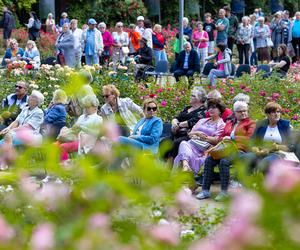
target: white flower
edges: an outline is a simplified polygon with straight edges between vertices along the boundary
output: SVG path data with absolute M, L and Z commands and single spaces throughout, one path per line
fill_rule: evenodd
M 11 185 L 8 185 L 6 189 L 5 190 L 6 192 L 10 192 L 14 190 Z
M 153 216 L 156 217 L 160 217 L 162 214 L 163 213 L 159 210 L 154 210 L 153 212 Z
M 180 237 L 190 236 L 194 236 L 195 234 L 196 233 L 192 230 L 186 229 L 188 230 L 182 230 L 180 234 Z
M 48 95 L 48 92 L 44 92 L 43 95 L 46 96 Z

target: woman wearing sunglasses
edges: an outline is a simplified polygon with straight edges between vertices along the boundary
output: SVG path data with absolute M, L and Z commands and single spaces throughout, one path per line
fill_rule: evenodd
M 140 119 L 137 123 L 133 131 L 133 134 L 128 137 L 121 136 L 119 140 L 122 144 L 130 145 L 136 148 L 144 150 L 150 150 L 154 153 L 158 152 L 159 143 L 163 128 L 163 123 L 161 119 L 155 116 L 157 112 L 157 104 L 156 100 L 152 99 L 146 99 L 144 102 L 143 107 L 145 118 Z

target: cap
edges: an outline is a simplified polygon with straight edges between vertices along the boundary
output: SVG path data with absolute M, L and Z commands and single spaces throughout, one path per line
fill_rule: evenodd
M 138 16 L 137 19 L 137 21 L 144 21 L 144 17 L 142 16 Z
M 88 24 L 96 25 L 97 23 L 95 19 L 91 18 L 88 20 Z

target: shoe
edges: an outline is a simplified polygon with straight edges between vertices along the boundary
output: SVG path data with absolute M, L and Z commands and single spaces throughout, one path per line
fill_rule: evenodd
M 201 200 L 206 199 L 211 197 L 211 195 L 209 191 L 203 191 L 201 192 L 196 195 L 196 196 L 197 199 Z
M 231 180 L 229 186 L 230 184 L 230 188 L 235 189 L 244 187 L 242 185 L 242 184 L 237 181 Z
M 203 175 L 199 175 L 201 176 L 196 176 L 195 178 L 195 182 L 197 186 L 202 186 L 203 180 Z
M 228 193 L 223 191 L 221 191 L 215 198 L 214 200 L 218 202 L 221 202 L 227 200 L 229 197 Z

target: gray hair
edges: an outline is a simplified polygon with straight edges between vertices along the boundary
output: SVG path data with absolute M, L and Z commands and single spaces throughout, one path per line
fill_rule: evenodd
M 107 27 L 105 23 L 104 22 L 100 22 L 98 26 L 98 27 L 102 27 L 106 28 Z
M 123 26 L 123 23 L 121 22 L 117 22 L 116 24 L 116 28 L 118 26 Z
M 31 96 L 35 96 L 33 97 L 37 98 L 37 103 L 38 103 L 37 105 L 39 106 L 43 103 L 45 98 L 44 99 L 44 95 L 40 92 L 36 90 L 33 90 L 31 94 Z
M 242 19 L 242 21 L 250 21 L 250 17 L 248 16 L 243 16 Z
M 63 16 L 68 17 L 68 14 L 65 12 L 64 11 L 61 15 L 61 17 L 65 17 Z
M 234 103 L 233 108 L 234 112 L 241 110 L 248 110 L 248 104 L 246 102 L 242 101 L 238 101 Z
M 243 93 L 240 93 L 236 95 L 233 99 L 233 103 L 237 102 L 238 101 L 246 102 L 248 105 L 250 102 L 250 97 L 247 95 Z
M 94 107 L 98 107 L 99 105 L 99 101 L 96 96 L 97 95 L 93 95 L 91 94 L 86 96 L 82 99 L 82 103 L 84 107 L 89 107 L 93 106 Z
M 201 102 L 204 103 L 206 101 L 207 95 L 207 94 L 204 88 L 200 86 L 196 86 L 192 89 L 191 93 Z
M 217 90 L 213 90 L 211 91 L 207 94 L 207 98 L 211 99 L 215 99 L 218 100 L 222 99 L 222 97 L 221 93 Z
M 261 16 L 261 17 L 258 18 L 258 21 L 263 21 L 264 23 L 265 19 L 265 18 Z
M 187 45 L 190 45 L 191 47 L 191 43 L 187 41 L 183 44 L 183 46 L 185 49 Z
M 187 17 L 183 17 L 183 22 L 186 22 L 184 23 L 189 24 L 189 19 Z
M 70 23 L 64 23 L 62 27 L 66 27 L 70 28 Z

